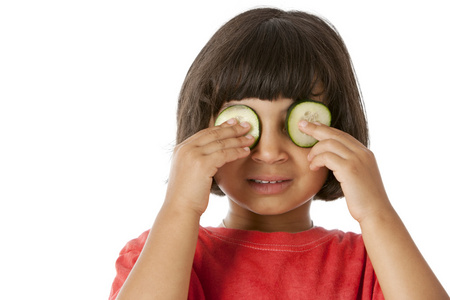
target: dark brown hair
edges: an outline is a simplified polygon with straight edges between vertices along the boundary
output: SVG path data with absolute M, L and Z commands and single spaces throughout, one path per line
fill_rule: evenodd
M 199 131 L 208 127 L 212 116 L 216 116 L 223 104 L 228 101 L 249 98 L 256 98 L 273 101 L 281 97 L 297 100 L 308 99 L 317 80 L 323 83 L 323 98 L 332 115 L 332 126 L 350 134 L 367 146 L 368 142 L 368 130 L 361 96 L 351 60 L 345 45 L 336 29 L 327 21 L 314 15 L 298 11 L 284 11 L 272 8 L 260 8 L 247 11 L 233 18 L 218 30 L 200 52 L 188 71 L 179 96 L 177 116 L 177 144 Z M 314 199 L 333 200 L 343 196 L 341 186 L 330 171 L 327 181 Z M 211 191 L 218 195 L 224 195 L 214 182 Z

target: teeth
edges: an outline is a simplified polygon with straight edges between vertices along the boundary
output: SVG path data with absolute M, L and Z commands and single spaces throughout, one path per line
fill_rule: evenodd
M 269 181 L 257 180 L 253 180 L 257 183 L 260 183 L 265 184 L 272 183 L 270 184 L 278 183 L 282 182 L 282 180 L 278 181 Z

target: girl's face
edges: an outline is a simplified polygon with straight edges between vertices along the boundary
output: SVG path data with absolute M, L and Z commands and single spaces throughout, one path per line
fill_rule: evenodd
M 259 215 L 278 215 L 292 211 L 306 203 L 321 189 L 327 177 L 328 169 L 322 168 L 317 171 L 310 171 L 307 156 L 311 149 L 296 146 L 290 139 L 285 128 L 285 120 L 289 106 L 293 103 L 292 99 L 281 98 L 275 101 L 265 101 L 253 98 L 227 102 L 227 106 L 235 104 L 244 104 L 254 109 L 260 119 L 262 129 L 259 142 L 248 157 L 229 163 L 220 168 L 214 177 L 217 184 L 230 200 L 231 209 L 246 211 L 250 211 Z M 312 98 L 320 101 L 320 97 Z

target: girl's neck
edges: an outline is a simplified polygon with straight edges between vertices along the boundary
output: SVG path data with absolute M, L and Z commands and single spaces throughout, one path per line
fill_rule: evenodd
M 238 210 L 230 208 L 226 216 L 221 223 L 221 227 L 234 229 L 251 230 L 266 232 L 284 232 L 295 233 L 311 229 L 313 227 L 313 223 L 310 217 L 310 200 L 309 202 L 293 210 L 283 214 L 277 215 L 259 215 L 246 210 Z

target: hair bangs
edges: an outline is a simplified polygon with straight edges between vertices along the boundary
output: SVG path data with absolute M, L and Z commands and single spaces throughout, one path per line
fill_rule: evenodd
M 216 103 L 223 103 L 232 100 L 241 100 L 247 98 L 256 98 L 264 100 L 275 100 L 281 97 L 297 100 L 310 97 L 316 82 L 321 76 L 320 68 L 316 64 L 319 60 L 316 56 L 314 49 L 310 46 L 302 33 L 288 21 L 276 18 L 272 18 L 248 30 L 244 36 L 234 45 L 227 47 L 230 51 L 222 51 L 228 55 L 223 61 L 223 65 L 219 68 L 210 77 L 215 93 L 211 96 L 217 99 Z M 215 114 L 221 107 L 215 107 Z

